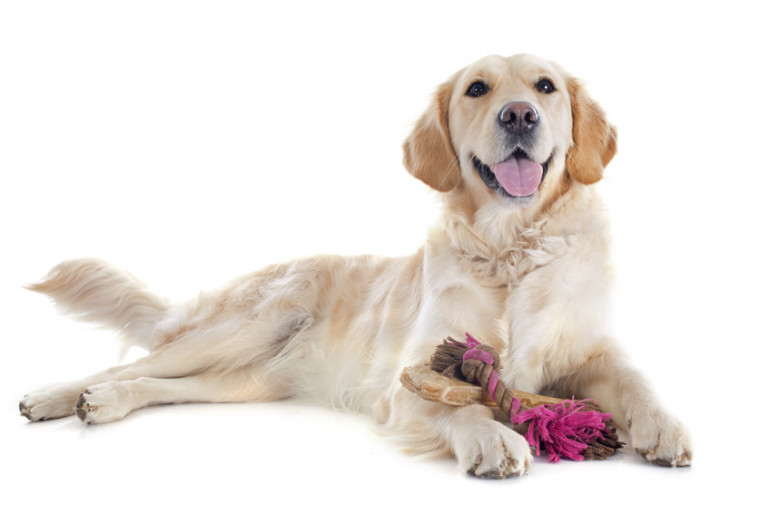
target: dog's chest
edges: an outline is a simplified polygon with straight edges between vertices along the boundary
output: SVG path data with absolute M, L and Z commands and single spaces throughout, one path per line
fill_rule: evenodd
M 505 290 L 507 295 L 511 294 L 526 281 L 535 279 L 533 272 L 545 268 L 558 262 L 568 254 L 570 247 L 570 236 L 559 236 L 541 235 L 535 238 L 521 238 L 503 250 L 494 255 L 458 250 L 457 256 L 464 273 L 473 279 L 479 287 L 489 290 L 498 291 Z
M 440 284 L 435 290 L 437 303 L 429 308 L 433 314 L 441 313 L 440 317 L 453 320 L 450 324 L 463 331 L 468 331 L 480 337 L 489 337 L 507 345 L 506 341 L 510 340 L 509 329 L 511 315 L 515 315 L 516 305 L 512 298 L 520 297 L 523 290 L 536 291 L 527 293 L 528 310 L 538 302 L 536 289 L 532 284 L 541 281 L 542 274 L 549 275 L 548 269 L 567 253 L 568 241 L 563 237 L 549 237 L 536 241 L 527 241 L 497 257 L 490 257 L 454 249 L 450 258 L 435 259 L 433 269 L 442 271 L 431 277 L 434 285 Z

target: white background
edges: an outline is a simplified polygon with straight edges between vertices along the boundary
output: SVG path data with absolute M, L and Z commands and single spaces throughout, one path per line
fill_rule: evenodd
M 335 507 L 342 511 L 491 508 L 663 510 L 728 507 L 743 511 L 764 497 L 767 412 L 768 332 L 767 201 L 770 38 L 766 26 L 770 13 L 767 2 L 522 2 L 411 2 L 3 1 L 0 5 L 0 300 L 2 347 L 0 370 L 1 510 L 116 511 L 304 510 Z M 690 426 L 696 448 L 693 468 L 672 470 L 649 466 L 629 450 L 607 462 L 550 464 L 539 458 L 525 477 L 501 482 L 478 481 L 461 474 L 451 460 L 416 460 L 374 433 L 368 420 L 302 404 L 184 405 L 145 409 L 109 426 L 84 426 L 75 418 L 30 425 L 18 416 L 16 404 L 23 394 L 46 383 L 80 377 L 116 363 L 118 348 L 112 334 L 64 319 L 43 298 L 20 288 L 65 258 L 95 255 L 132 271 L 162 295 L 182 299 L 266 264 L 317 252 L 403 254 L 417 250 L 437 212 L 435 196 L 402 169 L 400 145 L 437 84 L 459 68 L 484 55 L 530 52 L 558 61 L 585 81 L 620 130 L 619 152 L 601 185 L 613 220 L 618 286 L 615 316 L 620 339 L 672 409 Z

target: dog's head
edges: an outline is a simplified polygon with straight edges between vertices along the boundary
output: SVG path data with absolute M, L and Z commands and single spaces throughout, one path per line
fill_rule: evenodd
M 477 207 L 492 201 L 512 207 L 533 207 L 553 199 L 575 183 L 591 184 L 601 179 L 604 168 L 615 154 L 615 128 L 608 123 L 601 108 L 586 95 L 578 81 L 567 75 L 556 64 L 528 55 L 515 55 L 508 58 L 493 56 L 484 58 L 461 70 L 438 88 L 434 100 L 404 143 L 404 165 L 412 174 L 440 192 L 461 191 Z

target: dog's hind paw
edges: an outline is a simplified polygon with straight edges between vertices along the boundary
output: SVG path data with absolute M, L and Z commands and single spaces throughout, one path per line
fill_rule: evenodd
M 125 406 L 125 400 L 126 391 L 121 383 L 113 381 L 90 386 L 81 394 L 77 400 L 75 407 L 75 413 L 80 420 L 89 424 L 97 424 L 110 422 L 122 419 L 126 415 L 133 409 Z
M 69 416 L 75 414 L 75 405 L 80 390 L 64 385 L 56 385 L 36 391 L 24 396 L 19 404 L 19 408 L 20 414 L 31 421 L 40 421 L 54 419 Z

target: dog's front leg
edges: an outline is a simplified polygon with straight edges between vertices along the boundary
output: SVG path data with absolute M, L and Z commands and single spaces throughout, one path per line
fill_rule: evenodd
M 643 376 L 620 356 L 607 353 L 589 360 L 575 377 L 577 382 L 567 386 L 578 396 L 594 398 L 607 411 L 611 413 L 620 426 L 627 429 L 631 440 L 631 444 L 635 451 L 653 463 L 672 467 L 689 466 L 692 458 L 691 442 L 687 431 L 679 421 L 664 410 Z
M 531 450 L 524 437 L 494 419 L 490 409 L 482 405 L 474 405 L 458 407 L 427 401 L 401 388 L 396 392 L 392 401 L 388 427 L 400 433 L 415 450 L 427 450 L 448 449 L 457 459 L 461 470 L 478 477 L 503 478 L 522 475 L 529 467 L 532 459 Z

